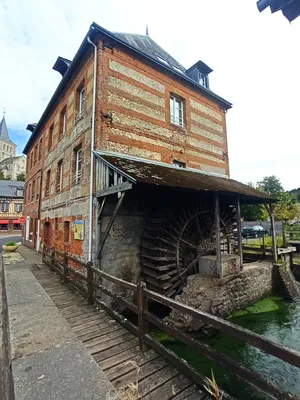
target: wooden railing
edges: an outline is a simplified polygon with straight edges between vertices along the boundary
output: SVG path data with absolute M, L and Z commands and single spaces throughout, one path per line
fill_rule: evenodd
M 218 352 L 210 346 L 194 338 L 151 313 L 148 307 L 150 301 L 163 305 L 196 319 L 249 344 L 293 366 L 300 368 L 300 353 L 294 350 L 285 347 L 273 341 L 218 317 L 186 305 L 148 289 L 143 281 L 136 284 L 128 282 L 99 270 L 90 264 L 86 265 L 87 274 L 76 273 L 75 277 L 83 279 L 79 285 L 86 288 L 83 292 L 87 295 L 89 303 L 94 303 L 104 309 L 118 321 L 138 337 L 140 349 L 143 351 L 147 345 L 163 356 L 180 371 L 195 382 L 203 387 L 207 382 L 203 376 L 174 353 L 151 337 L 149 328 L 150 324 L 158 328 L 221 365 L 229 372 L 245 381 L 278 400 L 297 399 L 293 394 L 284 392 L 272 383 L 268 381 L 259 374 L 250 370 L 226 355 Z M 101 300 L 100 292 L 111 297 L 116 302 L 130 310 L 137 315 L 137 326 Z M 67 266 L 61 266 L 54 256 L 48 253 L 45 258 L 50 256 L 55 268 L 66 280 L 70 274 L 75 273 Z M 103 282 L 108 281 L 115 285 L 118 290 L 111 290 Z M 127 298 L 116 293 L 121 289 L 131 294 Z M 65 256 L 64 253 L 55 252 L 60 256 L 64 255 L 66 259 L 76 261 L 73 257 Z M 224 398 L 230 399 L 230 395 L 226 394 Z M 134 298 L 135 303 L 127 299 Z

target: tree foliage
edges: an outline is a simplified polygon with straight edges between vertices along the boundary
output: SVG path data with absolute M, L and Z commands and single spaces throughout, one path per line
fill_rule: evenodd
M 294 193 L 289 192 L 285 192 L 280 179 L 275 176 L 269 176 L 265 177 L 255 185 L 251 181 L 248 185 L 259 190 L 275 196 L 279 200 L 274 206 L 274 216 L 277 221 L 289 221 L 294 220 L 300 218 L 300 214 L 299 207 L 297 203 L 297 198 Z M 264 221 L 268 219 L 268 215 L 264 206 L 262 205 L 244 205 L 241 209 L 242 213 L 242 217 L 247 221 L 257 221 L 259 220 Z M 299 189 L 299 198 L 300 196 L 300 187 Z
M 299 208 L 297 202 L 297 200 L 295 196 L 289 192 L 282 192 L 277 195 L 278 201 L 275 205 L 274 208 L 274 215 L 276 220 L 281 221 L 290 221 L 299 218 Z
M 25 174 L 23 173 L 19 173 L 17 176 L 17 181 L 25 181 Z
M 10 180 L 10 178 L 9 177 L 5 177 L 3 170 L 0 169 L 0 180 Z
M 284 189 L 279 178 L 273 175 L 274 176 L 265 176 L 261 181 L 257 182 L 256 188 L 261 190 L 271 195 L 276 195 L 284 191 Z

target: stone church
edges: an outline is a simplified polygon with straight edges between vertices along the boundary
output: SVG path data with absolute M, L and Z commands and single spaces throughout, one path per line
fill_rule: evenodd
M 3 161 L 4 159 L 16 156 L 16 144 L 11 141 L 9 137 L 8 131 L 5 119 L 4 115 L 0 124 L 0 161 Z

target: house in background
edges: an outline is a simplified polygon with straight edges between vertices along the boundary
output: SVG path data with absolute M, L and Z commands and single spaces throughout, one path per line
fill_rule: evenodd
M 4 159 L 16 156 L 16 144 L 11 141 L 9 136 L 5 118 L 5 116 L 3 116 L 2 120 L 0 123 L 0 161 L 4 160 Z
M 32 134 L 24 150 L 27 160 L 24 206 L 26 221 L 24 243 L 38 250 L 54 248 L 86 262 L 94 262 L 98 268 L 130 281 L 135 281 L 141 275 L 150 288 L 170 296 L 180 293 L 190 273 L 204 269 L 220 277 L 232 273 L 239 273 L 243 265 L 241 252 L 231 260 L 235 207 L 238 211 L 241 204 L 267 203 L 273 200 L 269 196 L 229 178 L 229 166 L 226 125 L 226 113 L 232 105 L 211 90 L 210 79 L 211 68 L 201 61 L 186 69 L 147 35 L 113 33 L 93 23 L 72 61 L 59 57 L 53 68 L 62 75 L 62 79 L 38 123 L 27 125 Z M 222 267 L 226 256 L 230 256 L 230 267 Z M 202 260 L 207 255 L 211 255 L 211 260 Z
M 17 156 L 9 157 L 1 161 L 0 162 L 0 170 L 2 170 L 4 177 L 13 180 L 17 180 L 17 176 L 20 174 L 24 174 L 25 176 L 26 170 L 26 158 L 23 154 L 23 156 Z
M 18 181 L 0 180 L 0 231 L 10 232 L 22 229 L 18 219 L 22 214 L 23 208 L 24 186 L 24 182 Z

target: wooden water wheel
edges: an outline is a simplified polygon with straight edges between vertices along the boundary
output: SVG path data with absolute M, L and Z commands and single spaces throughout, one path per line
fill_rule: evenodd
M 216 254 L 215 225 L 214 211 L 212 207 L 204 204 L 191 205 L 178 211 L 168 212 L 167 214 L 153 215 L 147 222 L 143 236 L 141 253 L 143 278 L 146 282 L 149 289 L 156 291 L 170 297 L 173 297 L 181 292 L 186 283 L 188 275 L 197 273 L 199 269 L 199 257 L 205 255 Z M 233 210 L 227 207 L 226 210 L 221 210 L 221 250 L 226 253 L 230 252 L 232 232 L 233 228 Z

